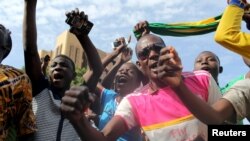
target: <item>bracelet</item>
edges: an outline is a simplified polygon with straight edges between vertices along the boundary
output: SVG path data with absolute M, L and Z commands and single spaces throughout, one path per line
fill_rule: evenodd
M 235 5 L 243 9 L 245 7 L 246 3 L 244 2 L 242 1 L 244 0 L 230 0 L 229 4 L 231 5 Z

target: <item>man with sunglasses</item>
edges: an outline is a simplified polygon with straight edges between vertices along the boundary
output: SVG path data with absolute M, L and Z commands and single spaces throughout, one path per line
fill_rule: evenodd
M 12 48 L 12 42 L 10 34 L 10 31 L 0 24 L 0 132 L 0 141 L 7 140 L 13 140 L 11 141 L 19 140 L 23 140 L 28 141 L 33 134 L 36 130 L 35 117 L 33 111 L 32 113 L 32 108 L 31 104 L 32 100 L 32 93 L 30 80 L 27 75 L 20 70 L 10 66 L 1 64 L 4 59 L 8 56 Z
M 87 118 L 79 114 L 88 102 L 84 96 L 88 94 L 87 87 L 81 87 L 78 92 L 76 91 L 67 91 L 62 101 L 61 108 L 64 114 L 71 122 L 81 138 L 84 140 L 89 140 L 108 141 L 117 139 L 120 135 L 136 126 L 140 126 L 144 131 L 149 139 L 153 141 L 180 140 L 207 140 L 207 127 L 192 115 L 178 97 L 176 93 L 191 93 L 196 95 L 209 104 L 213 103 L 221 96 L 217 84 L 209 73 L 205 71 L 187 72 L 182 73 L 182 66 L 181 61 L 177 53 L 173 47 L 166 47 L 164 42 L 160 37 L 150 34 L 146 34 L 140 38 L 136 46 L 136 53 L 138 58 L 138 62 L 139 67 L 149 79 L 149 83 L 140 90 L 127 96 L 123 99 L 118 107 L 114 117 L 110 121 L 100 133 L 88 125 Z

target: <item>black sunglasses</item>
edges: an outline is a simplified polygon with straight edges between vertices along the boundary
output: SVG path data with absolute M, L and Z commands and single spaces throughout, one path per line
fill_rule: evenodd
M 148 58 L 150 51 L 152 51 L 152 50 L 158 53 L 159 53 L 161 49 L 165 47 L 165 45 L 163 46 L 164 45 L 153 44 L 151 45 L 146 47 L 141 50 L 142 51 L 137 52 L 138 59 L 140 60 L 144 60 Z

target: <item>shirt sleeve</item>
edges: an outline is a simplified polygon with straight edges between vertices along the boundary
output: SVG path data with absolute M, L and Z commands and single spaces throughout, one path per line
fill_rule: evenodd
M 218 99 L 222 97 L 222 95 L 216 82 L 215 81 L 212 76 L 211 76 L 209 80 L 210 82 L 209 81 L 208 96 L 208 102 L 206 102 L 210 105 L 211 105 L 217 101 Z
M 241 120 L 246 117 L 249 118 L 250 116 L 250 83 L 250 79 L 244 79 L 239 81 L 228 90 L 223 97 L 225 99 L 229 101 L 233 106 L 236 112 L 237 118 L 237 120 Z
M 216 30 L 214 38 L 215 38 L 215 41 L 224 47 L 240 55 L 245 57 L 250 58 L 250 52 L 249 48 L 250 42 L 249 37 L 250 39 L 250 34 L 247 32 L 242 32 L 241 29 L 242 17 L 244 14 L 244 9 L 237 7 L 239 6 L 232 5 L 228 5 L 224 11 L 222 17 L 218 26 Z M 236 0 L 239 2 L 240 2 L 240 0 Z
M 136 123 L 135 117 L 133 112 L 132 107 L 127 97 L 125 97 L 118 106 L 116 112 L 115 111 L 115 116 L 118 116 L 122 118 L 125 122 L 129 130 L 136 126 L 137 126 L 137 121 Z

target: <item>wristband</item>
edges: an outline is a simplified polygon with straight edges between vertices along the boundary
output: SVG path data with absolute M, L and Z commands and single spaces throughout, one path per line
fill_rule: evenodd
M 243 9 L 245 7 L 246 3 L 246 1 L 244 0 L 230 0 L 229 3 L 229 5 L 235 5 Z

